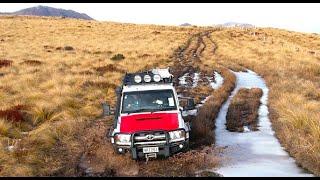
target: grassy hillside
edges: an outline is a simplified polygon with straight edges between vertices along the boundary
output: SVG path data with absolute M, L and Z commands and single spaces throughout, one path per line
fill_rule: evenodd
M 79 137 L 84 128 L 101 114 L 101 100 L 106 101 L 112 105 L 116 104 L 114 88 L 119 85 L 124 72 L 133 72 L 154 67 L 165 67 L 172 64 L 170 57 L 177 48 L 182 45 L 193 35 L 209 28 L 189 27 L 178 27 L 147 25 L 140 25 L 52 18 L 18 17 L 0 17 L 0 77 L 0 114 L 7 114 L 7 120 L 3 116 L 0 120 L 0 175 L 47 175 L 57 171 L 66 164 L 65 160 L 72 156 L 82 145 Z M 210 58 L 208 50 L 203 53 L 205 57 L 202 62 L 204 66 L 209 66 L 215 63 L 238 71 L 245 67 L 253 70 L 264 77 L 270 89 L 269 102 L 274 129 L 282 144 L 301 165 L 319 175 L 320 171 L 320 59 L 320 35 L 291 32 L 277 29 L 255 29 L 245 30 L 233 28 L 215 30 L 210 35 L 216 46 L 215 54 Z M 14 144 L 12 151 L 7 148 Z
M 3 118 L 0 120 L 1 148 L 0 154 L 1 174 L 6 175 L 40 175 L 47 174 L 55 168 L 62 166 L 52 156 L 60 152 L 52 152 L 57 143 L 70 147 L 63 147 L 70 150 L 76 149 L 79 144 L 72 144 L 71 139 L 78 134 L 86 126 L 87 120 L 92 120 L 102 114 L 100 102 L 104 100 L 113 105 L 115 104 L 115 86 L 120 84 L 124 72 L 133 72 L 147 68 L 155 67 L 160 64 L 164 65 L 168 63 L 169 56 L 177 47 L 188 39 L 190 35 L 198 30 L 187 28 L 141 25 L 125 24 L 52 18 L 18 17 L 1 17 L 0 21 L 1 27 L 0 34 L 0 61 L 5 62 L 10 62 L 10 65 L 1 67 L 0 98 L 0 107 L 2 111 L 8 111 L 12 114 L 18 114 L 19 118 L 15 116 L 7 120 Z M 22 138 L 24 139 L 19 145 L 24 147 L 13 153 L 4 149 L 10 144 L 16 144 Z M 125 58 L 121 60 L 112 60 L 113 55 L 122 54 Z M 15 108 L 22 105 L 25 113 L 20 116 Z M 51 167 L 45 164 L 50 163 Z

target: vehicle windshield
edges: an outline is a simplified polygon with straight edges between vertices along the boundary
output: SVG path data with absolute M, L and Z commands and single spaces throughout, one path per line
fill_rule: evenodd
M 130 92 L 126 92 L 123 94 L 122 113 L 128 113 L 147 112 L 164 111 L 171 110 L 175 110 L 177 109 L 175 99 L 172 90 L 152 90 L 148 91 L 142 91 Z

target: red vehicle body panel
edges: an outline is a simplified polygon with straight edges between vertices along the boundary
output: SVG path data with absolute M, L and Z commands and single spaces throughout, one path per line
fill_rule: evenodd
M 178 118 L 178 114 L 176 113 L 149 113 L 145 114 L 136 114 L 124 116 L 121 116 L 121 120 L 120 131 L 122 133 L 133 133 L 138 131 L 157 130 L 173 130 L 178 129 L 179 125 Z

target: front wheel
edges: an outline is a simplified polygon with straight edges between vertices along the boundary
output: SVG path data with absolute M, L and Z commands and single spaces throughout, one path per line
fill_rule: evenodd
M 183 149 L 182 152 L 186 152 L 190 150 L 189 141 L 189 139 L 188 139 L 185 144 Z

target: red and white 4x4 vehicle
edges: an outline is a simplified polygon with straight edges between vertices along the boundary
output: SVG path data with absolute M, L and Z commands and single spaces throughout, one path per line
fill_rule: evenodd
M 189 149 L 189 139 L 190 125 L 182 117 L 182 111 L 184 109 L 180 107 L 176 91 L 173 85 L 173 77 L 168 69 L 154 69 L 146 72 L 126 74 L 121 87 L 117 88 L 117 106 L 114 115 L 114 127 L 109 131 L 109 136 L 114 147 L 118 153 L 122 153 L 131 152 L 133 159 L 147 158 L 162 156 L 167 157 L 179 151 Z

